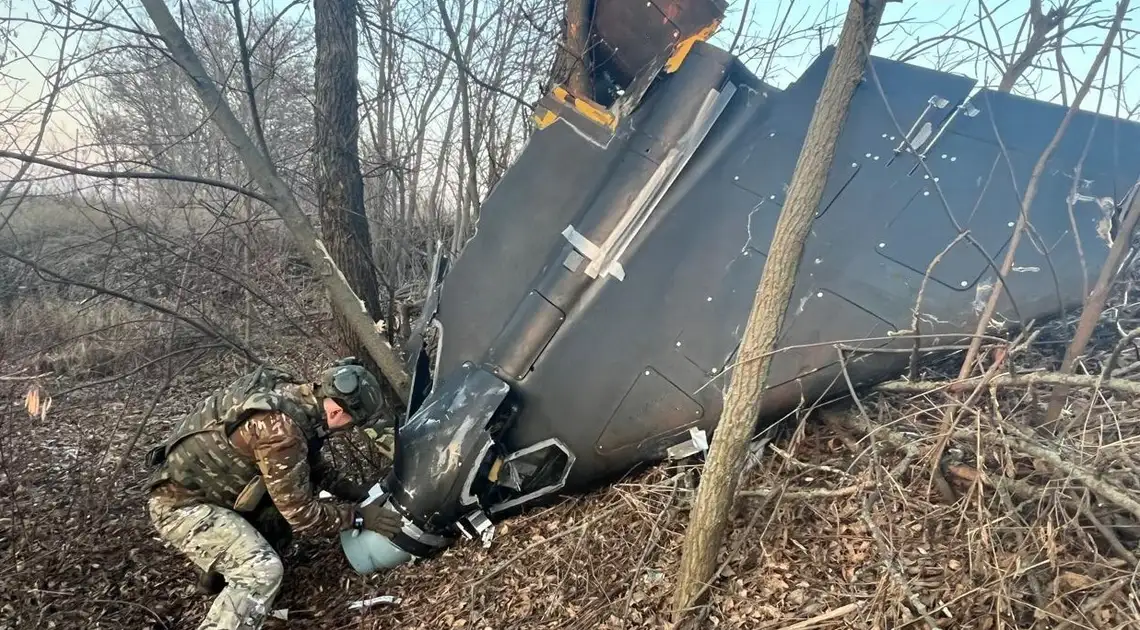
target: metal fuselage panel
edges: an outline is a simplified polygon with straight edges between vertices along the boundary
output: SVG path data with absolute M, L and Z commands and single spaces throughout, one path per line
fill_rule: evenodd
M 833 51 L 829 49 L 788 89 L 780 93 L 763 85 L 722 50 L 698 42 L 677 72 L 659 81 L 606 147 L 597 146 L 562 120 L 537 133 L 483 205 L 477 231 L 442 283 L 438 317 L 443 329 L 441 374 L 468 360 L 486 366 L 518 392 L 522 409 L 503 441 L 514 450 L 554 436 L 567 445 L 577 458 L 566 487 L 584 487 L 659 457 L 694 425 L 711 431 L 719 418 L 730 366 L 744 330 L 782 203 Z M 969 233 L 942 256 L 925 288 L 919 327 L 930 346 L 958 341 L 954 334 L 971 334 L 1000 264 L 1034 163 L 1065 113 L 1059 106 L 982 90 L 959 110 L 975 85 L 972 79 L 873 57 L 854 98 L 803 258 L 778 345 L 787 349 L 774 357 L 762 409 L 762 423 L 778 419 L 801 404 L 845 393 L 836 346 L 910 348 L 914 342 L 890 337 L 909 328 L 926 267 L 959 235 L 959 227 Z M 1096 199 L 1121 201 L 1140 169 L 1140 129 L 1132 123 L 1081 112 L 1046 167 L 1031 213 L 1032 235 L 1022 240 L 997 319 L 1015 325 L 1078 307 L 1104 260 L 1109 245 L 1097 232 L 1105 217 Z M 848 372 L 859 385 L 897 376 L 910 358 L 904 353 L 852 356 Z M 1086 264 L 1083 271 L 1068 212 L 1074 169 L 1084 159 L 1073 210 Z M 925 168 L 911 152 L 894 153 L 913 126 L 924 140 Z M 590 267 L 621 231 L 627 236 L 612 265 Z M 713 121 L 690 155 L 685 153 L 703 119 Z M 664 173 L 663 164 L 684 164 L 676 173 Z M 658 198 L 645 192 L 663 181 Z

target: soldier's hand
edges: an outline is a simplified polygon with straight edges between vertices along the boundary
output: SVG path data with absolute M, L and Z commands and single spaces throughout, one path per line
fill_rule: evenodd
M 402 518 L 393 510 L 375 502 L 365 506 L 358 508 L 365 529 L 373 531 L 390 538 L 400 531 L 402 526 Z

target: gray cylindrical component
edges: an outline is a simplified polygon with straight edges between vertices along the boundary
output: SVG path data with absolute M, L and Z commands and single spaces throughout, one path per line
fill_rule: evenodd
M 412 556 L 385 537 L 372 531 L 363 530 L 359 532 L 349 531 L 341 532 L 340 537 L 342 549 L 349 563 L 355 571 L 363 575 L 371 574 L 379 570 L 389 570 L 412 560 Z
M 412 560 L 413 556 L 395 544 L 385 536 L 369 530 L 347 530 L 340 533 L 340 539 L 342 550 L 353 569 L 363 575 L 394 568 Z M 388 498 L 384 493 L 381 485 L 377 483 L 369 489 L 369 496 L 360 506 L 367 505 L 375 501 L 387 502 Z

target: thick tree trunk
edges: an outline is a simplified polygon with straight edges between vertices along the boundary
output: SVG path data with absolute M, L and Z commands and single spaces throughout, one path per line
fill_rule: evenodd
M 322 235 L 329 252 L 352 288 L 362 299 L 371 319 L 376 320 L 381 310 L 378 283 L 370 260 L 372 249 L 368 221 L 365 213 L 363 185 L 358 154 L 358 110 L 356 0 L 314 0 L 315 40 L 315 143 L 316 195 L 320 214 Z M 343 352 L 365 358 L 367 352 L 351 324 L 343 315 L 335 313 L 337 337 Z
M 753 433 L 771 361 L 770 351 L 774 348 L 793 289 L 800 258 L 834 158 L 835 148 L 855 91 L 861 79 L 869 50 L 880 21 L 884 0 L 869 1 L 851 0 L 838 44 L 813 115 L 772 240 L 771 247 L 755 297 L 722 415 L 714 435 L 687 530 L 673 604 L 674 622 L 679 622 L 686 611 L 699 601 L 706 585 L 714 576 L 718 552 L 721 547 L 749 439 Z
M 563 22 L 562 40 L 555 55 L 554 66 L 551 73 L 551 82 L 564 84 L 570 92 L 578 96 L 593 99 L 590 57 L 587 51 L 592 0 L 566 0 L 566 7 Z
M 215 123 L 238 153 L 256 183 L 264 192 L 264 197 L 279 216 L 293 237 L 297 247 L 328 289 L 335 308 L 352 326 L 401 403 L 405 405 L 410 380 L 402 361 L 385 339 L 375 332 L 374 323 L 365 308 L 363 302 L 346 280 L 327 248 L 300 207 L 290 189 L 277 173 L 273 165 L 257 148 L 211 79 L 163 0 L 141 0 L 144 7 L 167 46 L 171 55 L 179 64 Z

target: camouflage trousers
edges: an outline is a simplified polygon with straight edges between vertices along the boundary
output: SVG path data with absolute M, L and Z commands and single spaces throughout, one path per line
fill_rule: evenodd
M 198 630 L 255 630 L 260 628 L 281 587 L 283 576 L 282 562 L 267 540 L 245 519 L 234 511 L 214 505 L 198 504 L 174 509 L 164 498 L 154 497 L 147 503 L 150 520 L 164 541 L 182 553 L 203 572 L 215 571 L 226 578 L 226 586 L 214 601 Z

